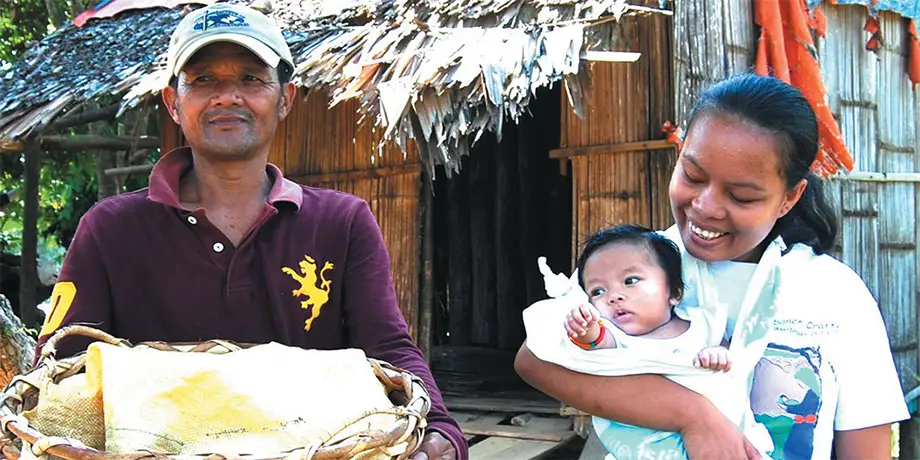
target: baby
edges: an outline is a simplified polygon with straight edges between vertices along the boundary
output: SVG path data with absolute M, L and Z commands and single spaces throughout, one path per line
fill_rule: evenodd
M 680 347 L 704 346 L 692 363 L 698 368 L 726 372 L 732 367 L 725 341 L 721 346 L 707 346 L 686 333 L 692 323 L 674 314 L 674 308 L 680 301 L 684 284 L 682 278 L 681 255 L 676 245 L 665 237 L 648 229 L 634 225 L 622 225 L 598 232 L 588 240 L 577 262 L 579 283 L 588 295 L 589 302 L 572 309 L 565 318 L 565 329 L 572 342 L 585 350 L 649 346 Z

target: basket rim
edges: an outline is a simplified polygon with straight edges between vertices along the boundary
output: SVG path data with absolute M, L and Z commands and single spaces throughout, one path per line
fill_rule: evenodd
M 86 351 L 59 360 L 55 357 L 57 343 L 65 337 L 79 335 L 120 347 L 143 348 L 184 353 L 194 352 L 213 353 L 215 348 L 221 347 L 226 354 L 260 345 L 217 339 L 195 342 L 144 341 L 133 345 L 128 341 L 91 327 L 79 325 L 71 325 L 59 330 L 47 341 L 39 359 L 31 371 L 13 378 L 0 393 L 0 429 L 2 433 L 0 451 L 5 457 L 16 460 L 23 454 L 13 443 L 18 440 L 32 446 L 32 454 L 39 456 L 46 453 L 68 460 L 137 460 L 151 458 L 158 460 L 214 460 L 232 458 L 247 460 L 278 460 L 295 456 L 315 460 L 334 460 L 347 458 L 374 449 L 387 449 L 406 444 L 404 452 L 391 458 L 404 459 L 416 449 L 425 433 L 426 419 L 431 407 L 431 397 L 423 380 L 410 372 L 382 360 L 366 357 L 369 365 L 389 396 L 396 390 L 406 395 L 403 405 L 391 400 L 394 405 L 390 412 L 398 416 L 397 420 L 389 430 L 364 430 L 332 444 L 322 445 L 335 437 L 337 431 L 321 444 L 270 454 L 246 454 L 229 457 L 219 454 L 202 455 L 172 454 L 146 451 L 124 452 L 107 452 L 84 446 L 76 440 L 46 436 L 34 429 L 22 415 L 27 397 L 38 394 L 40 382 L 48 380 L 58 383 L 63 379 L 77 374 L 85 368 Z M 379 411 L 370 411 L 339 428 L 342 430 Z

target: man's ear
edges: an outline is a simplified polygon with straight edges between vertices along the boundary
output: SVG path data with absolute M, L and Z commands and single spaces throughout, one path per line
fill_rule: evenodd
M 282 94 L 279 109 L 280 120 L 283 120 L 290 113 L 297 90 L 295 84 L 288 82 L 281 86 Z
M 168 85 L 162 90 L 161 95 L 163 102 L 171 117 L 176 124 L 180 124 L 177 103 L 177 93 L 175 87 Z

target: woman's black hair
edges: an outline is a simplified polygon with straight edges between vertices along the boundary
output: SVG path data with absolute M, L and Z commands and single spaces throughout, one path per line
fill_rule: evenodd
M 682 275 L 681 255 L 677 246 L 668 238 L 647 228 L 636 225 L 621 225 L 615 227 L 599 231 L 587 239 L 577 262 L 579 284 L 584 288 L 584 282 L 583 275 L 586 262 L 592 255 L 602 248 L 612 244 L 622 244 L 627 243 L 645 246 L 665 273 L 668 284 L 669 298 L 680 299 L 682 295 L 684 285 Z
M 798 202 L 787 214 L 778 220 L 765 242 L 772 241 L 779 234 L 790 249 L 795 243 L 802 243 L 811 247 L 815 254 L 823 254 L 832 249 L 837 235 L 838 225 L 836 214 L 826 198 L 823 181 L 809 170 L 816 157 L 819 148 L 817 116 L 806 99 L 797 88 L 776 78 L 751 74 L 744 74 L 721 81 L 704 91 L 691 111 L 688 132 L 695 121 L 705 115 L 733 116 L 774 134 L 780 139 L 781 151 L 780 165 L 788 191 L 794 188 L 803 178 L 807 180 L 807 186 Z

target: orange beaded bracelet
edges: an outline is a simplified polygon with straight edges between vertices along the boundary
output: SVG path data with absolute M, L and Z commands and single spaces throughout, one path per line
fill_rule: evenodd
M 606 326 L 603 319 L 598 319 L 598 326 L 601 328 L 600 333 L 596 339 L 588 344 L 582 343 L 578 341 L 571 337 L 569 338 L 572 343 L 581 348 L 585 350 L 590 350 L 596 348 L 598 344 L 602 343 L 605 337 L 606 333 Z

